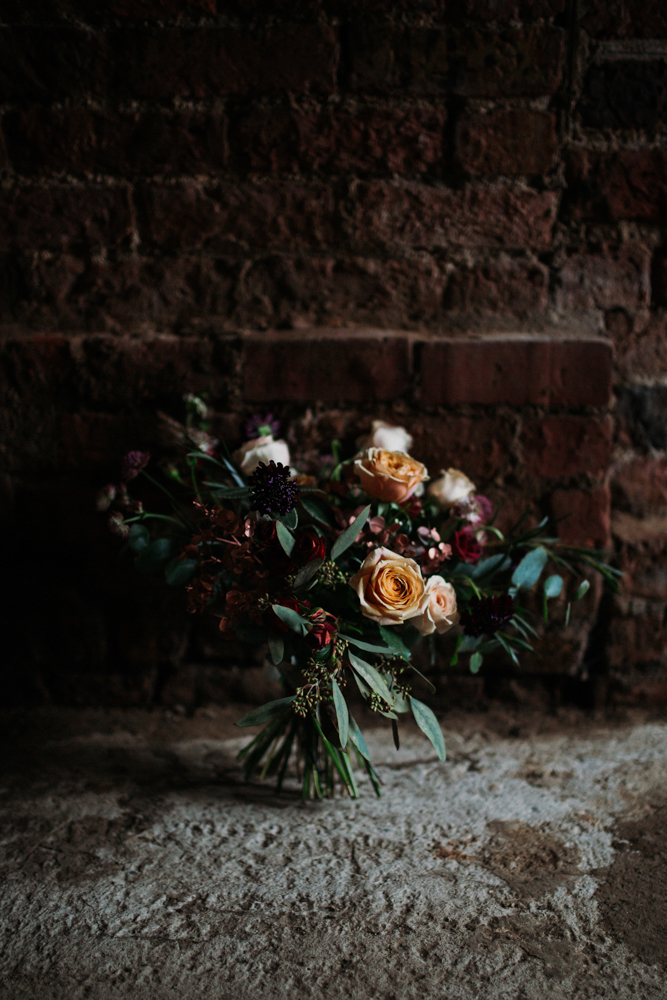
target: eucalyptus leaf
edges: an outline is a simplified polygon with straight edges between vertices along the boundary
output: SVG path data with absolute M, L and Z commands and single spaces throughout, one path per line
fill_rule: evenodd
M 529 552 L 516 567 L 512 576 L 512 582 L 518 589 L 530 589 L 537 583 L 548 557 L 546 550 L 541 547 L 537 547 Z
M 470 671 L 474 674 L 478 672 L 483 662 L 483 657 L 480 652 L 476 652 L 471 655 L 470 661 Z
M 395 748 L 398 752 L 400 749 L 400 742 L 398 728 L 396 720 L 392 720 L 392 732 Z
M 335 523 L 331 509 L 327 503 L 320 497 L 299 493 L 299 501 L 308 514 L 316 521 L 326 526 L 330 527 Z
M 432 682 L 426 678 L 411 662 L 409 665 L 411 668 L 425 684 L 431 693 L 435 693 L 436 689 Z
M 350 663 L 353 669 L 370 687 L 377 694 L 390 706 L 392 707 L 394 699 L 386 683 L 376 668 L 355 655 L 348 650 L 348 655 Z
M 371 508 L 368 504 L 358 516 L 355 520 L 335 541 L 331 551 L 331 559 L 335 561 L 338 558 L 355 542 L 365 523 L 370 513 Z
M 511 565 L 511 561 L 508 556 L 503 553 L 488 558 L 480 561 L 473 569 L 471 574 L 471 578 L 477 580 L 485 576 L 490 576 L 498 572 L 506 571 Z
M 292 609 L 279 604 L 273 604 L 272 607 L 274 612 L 281 621 L 291 629 L 300 635 L 304 635 L 310 623 L 307 619 L 303 618 L 299 613 Z
M 431 742 L 440 760 L 444 763 L 446 759 L 446 749 L 443 735 L 436 717 L 430 708 L 426 705 L 413 697 L 410 698 L 412 712 L 418 726 Z
M 135 524 L 130 527 L 128 539 L 128 545 L 135 553 L 139 553 L 150 541 L 150 534 L 145 525 L 139 524 Z
M 296 530 L 298 523 L 298 516 L 296 508 L 294 508 L 285 515 L 281 515 L 276 518 L 276 524 L 281 523 L 283 524 L 292 531 Z
M 458 652 L 465 652 L 472 651 L 482 644 L 483 640 L 483 636 L 470 636 L 464 634 L 460 639 L 458 647 Z
M 294 695 L 270 702 L 248 713 L 236 722 L 236 727 L 246 727 L 260 725 L 273 720 L 282 715 L 286 715 L 289 711 L 289 707 L 296 696 Z
M 334 706 L 337 718 L 338 732 L 341 748 L 344 749 L 347 744 L 349 729 L 349 715 L 346 701 L 336 680 L 332 676 L 331 680 Z
M 367 701 L 370 697 L 372 692 L 371 689 L 361 678 L 355 671 L 352 671 L 352 675 L 363 698 Z
M 319 558 L 311 561 L 301 568 L 297 574 L 294 581 L 294 589 L 296 590 L 303 586 L 316 576 L 324 561 L 323 559 Z
M 574 600 L 578 601 L 585 595 L 590 588 L 590 583 L 588 580 L 584 580 L 580 585 L 577 590 L 575 595 Z
M 338 637 L 357 647 L 365 651 L 370 652 L 387 655 L 396 655 L 397 651 L 387 646 L 383 646 L 372 644 L 348 635 L 340 633 Z
M 401 638 L 392 628 L 385 626 L 379 626 L 380 633 L 387 646 L 397 653 L 403 656 L 409 656 L 411 651 L 406 645 Z
M 547 578 L 544 583 L 544 594 L 547 599 L 552 598 L 556 598 L 561 594 L 563 586 L 563 578 L 559 575 L 555 574 Z
M 282 662 L 284 657 L 284 640 L 283 636 L 276 633 L 270 633 L 268 637 L 268 642 L 271 658 L 274 665 L 276 666 Z
M 349 721 L 349 739 L 364 758 L 370 762 L 370 756 L 362 733 L 352 715 L 348 713 Z
M 147 573 L 153 573 L 164 569 L 172 554 L 172 540 L 168 538 L 159 538 L 143 547 L 135 559 L 135 566 L 139 571 Z
M 181 560 L 177 557 L 168 563 L 165 570 L 165 578 L 168 585 L 173 586 L 185 586 L 192 580 L 197 566 L 197 560 L 191 559 L 185 559 Z
M 251 491 L 250 487 L 230 487 L 219 483 L 206 481 L 202 484 L 207 487 L 215 490 L 217 497 L 227 499 L 238 499 L 250 496 Z
M 295 539 L 291 533 L 279 519 L 276 523 L 276 533 L 279 542 L 288 557 L 291 557 L 295 543 Z

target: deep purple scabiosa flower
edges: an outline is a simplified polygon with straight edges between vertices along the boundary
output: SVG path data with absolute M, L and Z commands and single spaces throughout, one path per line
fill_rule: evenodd
M 272 460 L 267 465 L 261 461 L 250 477 L 249 482 L 252 491 L 251 496 L 251 507 L 263 514 L 279 514 L 284 516 L 295 507 L 298 488 L 296 483 L 291 476 L 291 470 L 281 463 L 276 463 Z
M 245 432 L 248 439 L 251 440 L 266 436 L 270 436 L 277 438 L 280 428 L 280 422 L 270 413 L 263 415 L 258 413 L 253 415 L 246 421 L 245 428 Z
M 462 612 L 460 620 L 466 635 L 475 637 L 494 634 L 511 620 L 514 612 L 513 598 L 508 594 L 502 594 L 481 599 L 475 598 L 471 600 L 469 610 Z
M 121 468 L 121 477 L 126 483 L 140 475 L 139 474 L 148 464 L 150 460 L 150 452 L 136 451 L 129 451 L 123 458 Z

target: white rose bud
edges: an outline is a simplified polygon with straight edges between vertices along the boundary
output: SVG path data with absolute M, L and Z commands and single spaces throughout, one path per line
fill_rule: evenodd
M 430 484 L 427 491 L 429 496 L 433 496 L 442 508 L 448 509 L 464 499 L 476 490 L 475 484 L 462 472 L 452 467 L 442 472 L 441 477 Z
M 390 425 L 380 420 L 374 420 L 370 434 L 358 440 L 357 445 L 362 450 L 372 447 L 394 452 L 401 452 L 407 454 L 413 443 L 413 438 L 403 427 Z
M 267 464 L 271 461 L 282 463 L 285 467 L 290 467 L 290 455 L 287 443 L 283 440 L 274 441 L 270 434 L 247 442 L 232 455 L 244 474 L 248 476 L 252 474 L 261 462 Z

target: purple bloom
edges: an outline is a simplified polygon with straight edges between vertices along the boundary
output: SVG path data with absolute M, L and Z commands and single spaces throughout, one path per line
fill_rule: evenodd
M 280 462 L 276 464 L 273 460 L 267 465 L 261 461 L 250 477 L 249 482 L 252 491 L 251 496 L 251 507 L 263 514 L 279 514 L 284 516 L 295 507 L 298 488 L 291 476 L 291 470 Z
M 256 413 L 246 421 L 245 428 L 245 432 L 248 440 L 254 440 L 259 437 L 268 436 L 273 436 L 275 439 L 279 433 L 280 425 L 279 421 L 270 413 L 264 415 Z
M 484 635 L 492 635 L 510 621 L 514 612 L 513 598 L 508 594 L 502 594 L 481 599 L 475 598 L 471 600 L 469 610 L 462 613 L 460 618 L 465 634 L 476 637 Z
M 150 460 L 150 452 L 136 451 L 129 451 L 123 458 L 121 468 L 121 478 L 127 482 L 137 477 L 142 470 L 146 467 Z

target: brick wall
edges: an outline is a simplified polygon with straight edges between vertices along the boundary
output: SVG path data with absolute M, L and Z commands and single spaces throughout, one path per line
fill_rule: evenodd
M 376 414 L 404 423 L 416 436 L 415 453 L 432 467 L 460 464 L 512 514 L 527 496 L 539 511 L 570 515 L 558 529 L 568 540 L 611 547 L 627 574 L 620 599 L 592 594 L 556 653 L 515 676 L 447 679 L 452 698 L 475 699 L 483 689 L 523 698 L 535 691 L 631 701 L 667 697 L 667 458 L 667 17 L 662 0 L 367 0 L 294 0 L 267 5 L 254 0 L 114 0 L 101 7 L 78 0 L 5 0 L 0 16 L 0 395 L 3 537 L 11 578 L 5 609 L 14 638 L 8 676 L 15 698 L 144 702 L 168 693 L 178 664 L 209 661 L 215 637 L 184 619 L 178 595 L 129 572 L 91 509 L 95 487 L 113 475 L 117 455 L 131 445 L 161 446 L 157 409 L 179 416 L 182 393 L 208 391 L 231 445 L 247 412 L 269 405 L 292 424 L 300 447 L 319 445 L 333 435 L 352 441 Z

